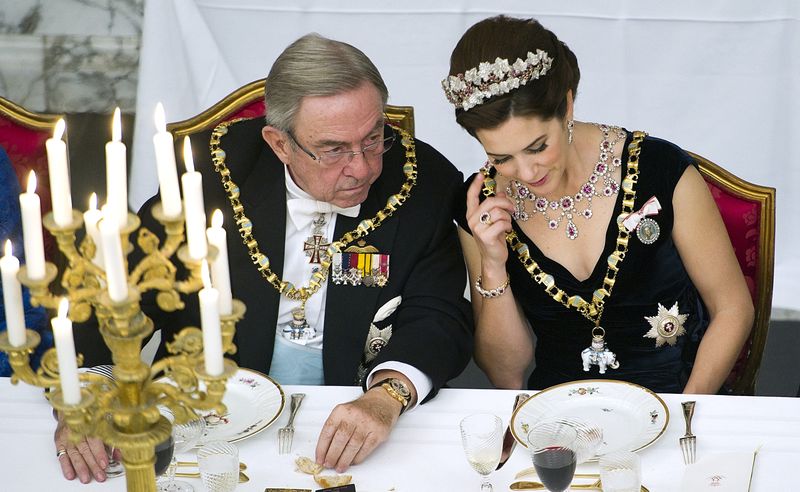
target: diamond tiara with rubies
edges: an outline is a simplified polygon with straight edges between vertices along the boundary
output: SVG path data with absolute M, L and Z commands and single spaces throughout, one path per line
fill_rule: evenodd
M 535 53 L 529 51 L 525 60 L 518 58 L 513 64 L 509 64 L 508 59 L 497 58 L 494 63 L 481 62 L 477 68 L 472 68 L 464 73 L 448 77 L 441 83 L 448 100 L 457 107 L 468 110 L 495 96 L 505 94 L 545 75 L 551 67 L 553 60 L 544 50 L 537 49 Z

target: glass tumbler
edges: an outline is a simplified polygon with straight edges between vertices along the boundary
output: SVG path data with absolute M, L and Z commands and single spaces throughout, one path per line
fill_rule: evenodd
M 234 490 L 238 484 L 239 472 L 239 465 L 238 448 L 234 445 L 225 441 L 213 441 L 203 445 L 197 452 L 197 459 L 202 481 L 209 492 L 229 492 Z
M 621 451 L 602 455 L 599 460 L 600 476 L 602 484 L 602 488 L 603 492 L 640 492 L 641 488 L 641 463 L 639 455 L 632 452 Z

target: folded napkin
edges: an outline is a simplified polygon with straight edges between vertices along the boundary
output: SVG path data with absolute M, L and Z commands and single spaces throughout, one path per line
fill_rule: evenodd
M 734 452 L 714 454 L 706 457 L 691 465 L 686 466 L 683 478 L 681 490 L 685 492 L 711 491 L 720 492 L 749 492 L 750 484 L 757 451 L 750 452 Z

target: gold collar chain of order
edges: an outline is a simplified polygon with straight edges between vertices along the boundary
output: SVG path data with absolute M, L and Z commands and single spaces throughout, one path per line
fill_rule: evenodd
M 371 219 L 362 220 L 355 229 L 346 233 L 338 240 L 331 243 L 327 249 L 327 257 L 321 260 L 320 268 L 312 274 L 307 286 L 297 288 L 290 282 L 281 279 L 270 268 L 269 258 L 261 252 L 258 243 L 253 234 L 253 223 L 245 214 L 243 205 L 240 199 L 240 187 L 234 183 L 225 161 L 226 153 L 221 147 L 221 139 L 228 131 L 229 126 L 246 118 L 238 118 L 218 124 L 213 131 L 210 141 L 210 148 L 214 169 L 218 173 L 232 208 L 234 217 L 244 244 L 247 248 L 251 259 L 263 277 L 279 292 L 292 300 L 300 301 L 304 304 L 307 299 L 319 290 L 326 280 L 330 269 L 333 256 L 339 253 L 351 243 L 364 237 L 377 228 L 399 208 L 409 197 L 417 179 L 417 165 L 414 140 L 410 134 L 401 128 L 393 127 L 401 135 L 401 142 L 405 149 L 406 160 L 403 169 L 406 179 L 398 193 L 392 195 L 387 199 L 386 206 Z
M 528 245 L 521 241 L 513 230 L 506 234 L 506 241 L 512 250 L 516 252 L 519 260 L 533 279 L 544 287 L 545 292 L 558 302 L 568 308 L 574 308 L 585 317 L 599 326 L 606 298 L 610 298 L 615 282 L 617 273 L 628 249 L 629 232 L 622 223 L 623 219 L 633 212 L 636 194 L 635 186 L 638 181 L 640 145 L 647 134 L 636 130 L 628 149 L 629 154 L 626 174 L 620 186 L 624 194 L 622 205 L 622 211 L 617 219 L 619 231 L 614 252 L 609 255 L 607 261 L 608 266 L 602 286 L 594 291 L 591 303 L 577 295 L 571 296 L 557 286 L 553 276 L 543 271 L 530 255 Z M 485 166 L 480 170 L 484 175 L 483 195 L 488 197 L 495 195 L 496 181 L 489 174 L 490 170 L 489 166 Z

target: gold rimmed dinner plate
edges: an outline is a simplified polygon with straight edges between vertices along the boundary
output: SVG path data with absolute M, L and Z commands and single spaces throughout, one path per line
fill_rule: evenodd
M 603 429 L 603 439 L 596 456 L 616 451 L 637 451 L 651 445 L 664 434 L 669 420 L 669 412 L 665 403 L 658 395 L 644 387 L 628 382 L 596 379 L 563 383 L 543 390 L 533 395 L 514 412 L 511 419 L 512 434 L 519 443 L 527 447 L 527 436 L 530 429 L 540 420 L 555 417 L 571 417 Z
M 285 395 L 280 385 L 268 376 L 253 370 L 239 368 L 235 374 L 227 380 L 223 401 L 228 411 L 222 415 L 212 412 L 197 412 L 206 420 L 206 430 L 198 445 L 213 441 L 221 440 L 231 442 L 237 442 L 252 436 L 264 430 L 279 417 L 285 405 Z

